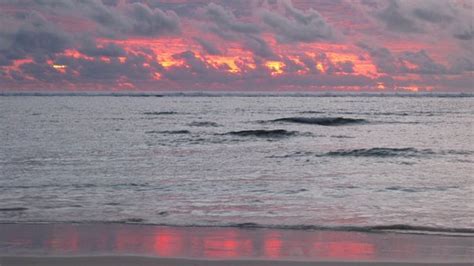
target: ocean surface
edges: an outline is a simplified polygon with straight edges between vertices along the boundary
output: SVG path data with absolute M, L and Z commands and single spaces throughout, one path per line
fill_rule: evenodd
M 406 229 L 474 232 L 474 97 L 449 95 L 410 97 L 403 96 L 345 95 L 304 95 L 193 95 L 169 94 L 159 98 L 154 95 L 58 95 L 2 94 L 0 101 L 0 223 L 106 222 L 173 225 L 299 228 Z

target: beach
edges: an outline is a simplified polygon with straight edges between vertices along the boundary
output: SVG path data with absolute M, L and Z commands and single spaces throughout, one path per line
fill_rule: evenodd
M 423 263 L 401 262 L 362 262 L 358 261 L 350 262 L 342 261 L 322 262 L 300 261 L 283 261 L 261 260 L 257 261 L 253 260 L 236 260 L 232 261 L 226 260 L 201 260 L 179 259 L 170 259 L 127 256 L 129 257 L 117 256 L 111 256 L 107 257 L 13 257 L 3 258 L 3 265 L 9 265 L 14 266 L 18 265 L 53 266 L 66 265 L 75 266 L 84 265 L 99 266 L 120 265 L 155 266 L 231 266 L 269 266 L 273 265 L 280 266 L 286 265 L 305 266 L 334 266 L 338 265 L 345 266 L 365 265 L 370 266 L 406 266 L 410 265 L 423 266 L 436 266 L 440 265 L 467 266 L 472 265 L 472 263 L 439 263 L 431 262 Z
M 12 265 L 256 265 L 260 266 L 273 265 L 472 265 L 474 253 L 474 236 L 433 235 L 392 232 L 363 232 L 320 230 L 290 230 L 258 228 L 206 227 L 178 227 L 124 224 L 1 224 L 0 229 L 0 262 L 1 266 Z
M 471 265 L 474 260 L 474 236 L 472 214 L 472 164 L 474 157 L 471 129 L 473 116 L 472 97 L 365 97 L 361 96 L 319 97 L 274 96 L 244 97 L 220 95 L 211 97 L 177 96 L 154 97 L 76 96 L 9 96 L 0 98 L 0 129 L 5 133 L 0 142 L 0 265 L 7 265 L 324 265 Z

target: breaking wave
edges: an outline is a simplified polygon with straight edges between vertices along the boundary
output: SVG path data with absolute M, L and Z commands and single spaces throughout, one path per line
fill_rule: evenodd
M 413 148 L 372 148 L 368 149 L 361 149 L 343 150 L 339 150 L 326 153 L 321 156 L 339 156 L 343 157 L 347 156 L 362 157 L 412 157 L 423 155 L 427 155 L 434 154 L 434 152 L 428 149 L 420 150 Z
M 164 111 L 160 112 L 145 112 L 142 114 L 147 115 L 170 115 L 177 114 L 177 112 L 169 111 Z
M 232 135 L 244 137 L 253 137 L 272 138 L 278 138 L 294 136 L 298 134 L 298 132 L 296 131 L 290 131 L 279 129 L 275 130 L 252 130 L 232 131 L 224 134 L 227 135 Z
M 316 156 L 317 157 L 416 157 L 426 155 L 446 156 L 447 155 L 473 155 L 474 153 L 473 151 L 460 150 L 448 150 L 434 151 L 430 149 L 421 149 L 421 150 L 413 148 L 385 148 L 375 147 L 377 148 L 355 149 L 347 149 L 349 150 L 342 149 L 325 153 L 320 153 L 309 151 L 298 151 L 293 153 L 282 155 L 271 155 L 266 158 L 285 158 L 308 157 Z M 330 136 L 332 137 L 341 138 L 339 137 L 346 138 L 346 136 Z
M 474 155 L 474 151 L 464 150 L 444 150 L 446 151 L 442 151 L 441 154 L 444 155 Z
M 28 208 L 22 207 L 8 207 L 6 208 L 0 208 L 0 212 L 15 212 L 28 210 Z
M 291 123 L 308 124 L 326 126 L 337 126 L 354 124 L 358 124 L 367 123 L 367 121 L 363 119 L 359 119 L 339 117 L 289 117 L 287 118 L 281 118 L 273 120 L 270 121 L 273 122 L 284 122 Z
M 470 228 L 455 228 L 439 227 L 423 226 L 403 224 L 376 225 L 370 226 L 331 226 L 309 225 L 263 225 L 255 223 L 240 223 L 236 224 L 230 224 L 229 227 L 248 228 L 272 228 L 279 229 L 302 230 L 327 230 L 344 231 L 367 232 L 386 232 L 395 231 L 401 233 L 431 234 L 461 235 L 468 236 L 472 236 L 474 233 L 474 229 Z
M 423 192 L 438 191 L 446 191 L 450 189 L 457 189 L 460 187 L 458 186 L 450 186 L 444 187 L 440 186 L 436 187 L 411 187 L 393 186 L 389 186 L 391 187 L 386 187 L 385 190 L 394 191 L 406 192 L 411 193 Z
M 302 111 L 299 113 L 304 114 L 323 114 L 326 112 L 320 111 Z
M 144 133 L 149 134 L 168 134 L 172 135 L 179 134 L 190 134 L 191 132 L 187 130 L 173 130 L 169 131 L 147 131 Z
M 396 233 L 411 234 L 456 236 L 465 237 L 474 237 L 474 228 L 468 228 L 446 227 L 426 226 L 420 225 L 398 224 L 359 226 L 352 225 L 342 226 L 331 226 L 323 225 L 301 224 L 290 225 L 280 224 L 263 224 L 251 222 L 235 223 L 209 224 L 187 224 L 159 223 L 151 222 L 143 218 L 137 217 L 131 217 L 118 220 L 92 220 L 70 221 L 52 221 L 40 220 L 16 222 L 14 221 L 0 221 L 0 224 L 66 224 L 70 223 L 77 224 L 131 224 L 151 226 L 156 226 L 179 227 L 183 228 L 190 227 L 199 227 L 204 228 L 208 227 L 223 228 L 258 229 L 272 229 L 295 230 L 310 230 L 333 231 L 359 232 L 376 233 Z M 156 216 L 166 216 L 170 213 L 166 211 L 160 211 Z M 23 211 L 25 208 L 17 208 Z
M 196 122 L 192 122 L 188 124 L 188 126 L 201 127 L 219 127 L 219 124 L 215 123 L 216 122 L 204 121 L 194 121 Z

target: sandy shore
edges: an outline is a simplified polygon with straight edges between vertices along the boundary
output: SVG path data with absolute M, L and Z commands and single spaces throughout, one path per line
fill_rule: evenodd
M 345 266 L 365 265 L 370 266 L 407 266 L 411 265 L 422 266 L 446 266 L 450 265 L 455 266 L 472 266 L 472 263 L 441 263 L 429 262 L 421 263 L 399 262 L 349 262 L 341 261 L 321 262 L 299 261 L 286 261 L 264 260 L 201 260 L 141 257 L 133 256 L 102 256 L 98 257 L 6 257 L 0 258 L 1 265 L 10 266 L 60 266 L 64 265 L 73 266 L 81 266 L 85 265 L 96 266 L 118 266 L 125 265 L 148 266 L 239 266 L 282 266 L 286 265 L 305 266 L 334 266 L 338 265 Z
M 454 236 L 389 233 L 376 233 L 336 231 L 225 228 L 219 227 L 178 227 L 120 224 L 0 224 L 0 265 L 93 265 L 194 265 L 253 265 L 257 266 L 276 265 L 473 265 L 474 257 L 474 236 Z

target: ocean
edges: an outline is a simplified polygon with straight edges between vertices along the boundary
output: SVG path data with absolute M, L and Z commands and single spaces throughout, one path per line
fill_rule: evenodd
M 474 97 L 470 95 L 414 95 L 326 94 L 163 94 L 14 94 L 0 94 L 0 223 L 122 223 L 182 226 L 222 226 L 306 229 L 389 230 L 414 230 L 430 232 L 474 232 Z

